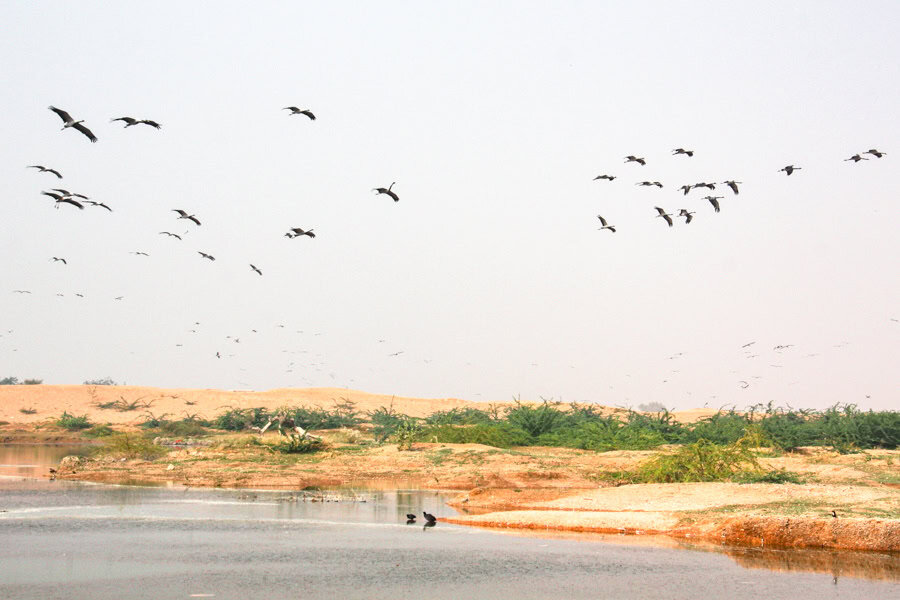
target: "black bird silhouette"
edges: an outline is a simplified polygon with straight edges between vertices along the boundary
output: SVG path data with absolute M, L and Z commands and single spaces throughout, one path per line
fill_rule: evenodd
M 597 215 L 597 217 L 600 221 L 602 225 L 603 226 L 599 229 L 602 230 L 607 229 L 614 233 L 616 232 L 616 230 L 615 226 L 610 226 L 602 215 Z
M 683 217 L 686 219 L 685 224 L 689 224 L 692 220 L 695 213 L 694 212 L 690 212 L 683 208 L 679 210 L 678 216 Z
M 843 160 L 846 162 L 849 161 L 853 161 L 854 163 L 858 163 L 859 161 L 866 160 L 870 160 L 867 158 L 862 157 L 859 153 L 853 155 L 847 159 Z
M 187 219 L 193 221 L 196 225 L 200 226 L 201 224 L 199 220 L 193 215 L 189 215 L 188 213 L 181 209 L 173 209 L 173 212 L 177 212 L 179 215 L 178 219 Z
M 311 238 L 315 238 L 316 236 L 312 229 L 308 230 L 304 230 L 301 228 L 292 228 L 286 235 L 291 238 L 302 236 L 307 236 Z
M 39 169 L 39 172 L 48 172 L 54 174 L 57 178 L 62 179 L 62 175 L 57 171 L 55 169 L 47 168 L 41 165 L 30 165 L 25 168 L 32 168 Z
M 694 188 L 697 188 L 704 187 L 710 190 L 715 190 L 715 188 L 716 184 L 714 183 L 700 182 L 693 185 Z
M 54 256 L 54 257 L 51 258 L 51 261 L 56 262 L 61 262 L 65 265 L 67 265 L 67 263 L 66 259 Z
M 654 207 L 658 213 L 657 217 L 662 217 L 667 223 L 669 227 L 673 227 L 673 221 L 670 214 L 666 213 L 664 209 L 660 207 Z
M 76 201 L 69 197 L 58 198 L 56 201 L 57 208 L 60 203 L 66 203 L 74 206 L 79 209 L 83 210 L 84 206 L 80 203 Z M 49 195 L 51 194 L 46 194 Z
M 399 198 L 396 193 L 392 192 L 392 187 L 397 182 L 392 182 L 388 188 L 379 187 L 372 190 L 379 194 L 385 194 L 392 198 L 395 202 L 399 202 Z
M 158 129 L 162 128 L 160 124 L 154 121 L 146 119 L 140 119 L 140 120 L 130 117 L 125 117 L 113 118 L 110 122 L 121 121 L 126 122 L 125 128 L 139 124 L 145 124 Z
M 678 189 L 683 190 L 684 194 L 686 196 L 693 187 L 693 185 L 687 184 L 682 186 Z
M 50 105 L 49 109 L 54 112 L 63 120 L 64 124 L 62 129 L 72 128 L 77 130 L 86 136 L 92 143 L 96 142 L 98 138 L 85 126 L 83 124 L 83 120 L 76 121 L 65 111 Z
M 316 120 L 315 116 L 309 109 L 305 109 L 301 110 L 301 109 L 295 106 L 284 107 L 283 110 L 291 110 L 291 115 L 295 115 L 300 114 L 307 116 L 311 120 Z
M 778 172 L 785 172 L 789 177 L 794 171 L 802 169 L 802 167 L 796 167 L 793 165 L 788 165 L 779 170 Z
M 166 235 L 170 237 L 173 237 L 179 240 L 182 240 L 182 237 L 176 234 L 166 231 L 161 231 L 163 232 L 159 232 L 159 234 L 164 235 Z
M 626 163 L 631 162 L 636 162 L 643 166 L 647 165 L 646 164 L 646 160 L 644 158 L 640 158 L 633 155 L 630 155 L 624 158 Z
M 75 197 L 83 199 L 88 199 L 89 197 L 85 195 L 78 193 L 73 193 L 65 189 L 57 188 L 51 188 L 51 191 L 57 192 L 62 195 L 66 197 Z
M 879 159 L 883 157 L 886 153 L 873 148 L 865 152 L 866 154 L 870 154 L 874 156 Z
M 147 253 L 142 251 L 133 251 L 129 253 L 132 254 L 139 256 L 144 256 L 148 257 L 151 256 Z
M 657 181 L 643 181 L 641 182 L 635 184 L 635 185 L 647 187 L 651 186 L 655 186 L 661 189 L 664 185 Z
M 707 200 L 711 203 L 716 213 L 720 212 L 720 206 L 718 200 L 725 198 L 721 196 L 707 196 L 703 198 Z
M 738 182 L 733 180 L 722 181 L 721 183 L 728 186 L 732 190 L 735 195 L 739 194 L 738 184 L 742 184 L 742 182 Z
M 694 151 L 690 150 L 686 150 L 682 148 L 677 148 L 672 151 L 673 156 L 674 155 L 688 155 L 686 156 L 691 157 L 694 155 Z
M 837 518 L 837 515 L 835 510 L 833 510 L 832 509 L 831 514 L 833 518 Z
M 215 261 L 215 258 L 211 255 L 208 254 L 201 251 L 198 251 L 198 252 L 202 257 L 210 260 L 211 261 Z
M 88 200 L 86 200 L 85 203 L 92 206 L 95 206 L 104 208 L 112 213 L 112 209 L 107 205 L 105 203 Z
M 412 522 L 416 520 L 417 516 L 416 515 L 411 513 L 407 513 L 406 516 L 408 522 Z
M 433 515 L 423 511 L 423 515 L 428 522 L 428 523 L 433 524 L 436 522 L 437 518 Z
M 616 179 L 616 176 L 606 175 L 608 174 L 602 174 L 604 175 L 599 175 L 593 179 L 596 181 L 597 180 L 605 180 L 612 181 Z
M 262 273 L 260 269 L 254 265 L 253 264 L 249 264 L 250 268 L 259 275 L 262 276 Z

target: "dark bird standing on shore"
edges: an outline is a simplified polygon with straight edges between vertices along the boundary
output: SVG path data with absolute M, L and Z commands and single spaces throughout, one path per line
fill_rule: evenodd
M 85 126 L 83 124 L 83 120 L 76 121 L 65 111 L 50 105 L 49 109 L 54 112 L 63 120 L 64 124 L 62 129 L 72 128 L 77 130 L 86 136 L 92 143 L 96 142 L 98 138 Z

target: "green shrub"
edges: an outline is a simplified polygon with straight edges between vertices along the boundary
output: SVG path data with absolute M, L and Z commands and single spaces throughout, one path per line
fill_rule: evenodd
M 110 456 L 116 458 L 136 459 L 153 460 L 168 453 L 167 449 L 152 443 L 152 441 L 140 435 L 128 433 L 121 433 L 107 437 L 102 446 L 95 452 L 100 456 Z
M 19 381 L 17 377 L 11 376 L 9 376 L 2 379 L 0 379 L 0 385 L 18 385 Z
M 638 468 L 637 477 L 641 482 L 650 483 L 697 482 L 724 481 L 747 472 L 760 470 L 759 464 L 751 449 L 759 445 L 759 435 L 746 435 L 735 443 L 727 446 L 718 445 L 704 439 L 681 447 L 673 454 L 665 454 L 654 457 Z
M 289 454 L 305 454 L 317 452 L 326 448 L 325 442 L 317 438 L 308 437 L 292 434 L 283 441 L 271 446 L 272 449 L 278 452 Z
M 416 437 L 420 441 L 439 443 L 476 443 L 501 448 L 528 445 L 530 438 L 527 433 L 507 423 L 491 423 L 465 426 L 443 425 L 437 425 L 422 428 Z
M 738 483 L 767 483 L 782 484 L 787 483 L 800 484 L 805 483 L 805 479 L 800 474 L 782 468 L 766 471 L 748 471 L 737 474 L 731 479 Z
M 19 411 L 20 413 L 29 415 L 38 413 L 36 409 L 29 407 L 31 408 L 20 408 Z
M 43 383 L 43 379 L 29 378 L 23 381 L 24 386 L 25 385 L 39 385 Z
M 367 414 L 373 426 L 372 432 L 375 438 L 376 442 L 381 443 L 388 439 L 399 428 L 402 423 L 411 417 L 395 412 L 392 405 L 388 407 L 381 406 L 377 410 L 368 412 Z
M 494 422 L 490 414 L 486 411 L 481 410 L 469 407 L 463 408 L 455 408 L 445 411 L 438 411 L 430 415 L 425 419 L 425 423 L 429 425 L 482 425 Z
M 60 418 L 54 423 L 58 426 L 71 431 L 83 430 L 92 426 L 86 415 L 78 416 L 70 415 L 65 411 Z
M 84 437 L 94 438 L 105 437 L 112 435 L 114 431 L 108 424 L 99 424 L 101 425 L 96 425 L 84 431 Z
M 505 416 L 506 421 L 515 427 L 524 431 L 533 438 L 549 433 L 553 430 L 555 425 L 561 424 L 565 417 L 564 413 L 556 406 L 559 404 L 544 400 L 539 406 L 533 406 L 521 403 L 517 398 L 516 406 L 509 409 Z
M 397 443 L 398 450 L 411 450 L 413 443 L 420 432 L 421 428 L 416 419 L 409 417 L 405 417 L 395 430 L 390 439 Z
M 110 377 L 105 378 L 89 380 L 83 381 L 83 385 L 92 385 L 115 386 L 119 384 Z
M 264 407 L 257 407 L 253 408 L 240 409 L 232 408 L 212 420 L 212 427 L 219 429 L 231 431 L 240 431 L 254 427 L 263 427 L 270 420 L 270 413 Z

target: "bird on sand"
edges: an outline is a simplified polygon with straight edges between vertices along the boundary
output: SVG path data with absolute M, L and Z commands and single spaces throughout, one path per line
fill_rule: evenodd
M 395 202 L 399 202 L 399 196 L 392 191 L 392 187 L 397 182 L 392 182 L 388 188 L 378 187 L 372 189 L 378 194 L 385 194 L 392 198 Z
M 666 213 L 664 209 L 660 207 L 654 207 L 658 213 L 657 217 L 662 217 L 667 223 L 669 227 L 673 227 L 673 221 L 670 214 Z
M 311 120 L 316 120 L 315 116 L 309 109 L 305 109 L 301 110 L 301 109 L 295 106 L 288 106 L 290 107 L 285 107 L 281 110 L 290 110 L 292 115 L 298 115 L 298 114 L 306 116 Z
M 602 230 L 607 229 L 614 233 L 616 232 L 616 230 L 615 226 L 608 225 L 608 223 L 603 216 L 599 215 L 597 215 L 597 217 L 600 221 L 602 225 L 603 226 L 599 229 Z
M 62 179 L 62 175 L 55 169 L 45 167 L 41 165 L 29 165 L 25 168 L 32 168 L 39 169 L 40 173 L 46 172 L 50 173 L 56 176 L 57 178 Z
M 416 515 L 411 513 L 406 513 L 407 523 L 414 523 L 417 517 Z
M 797 167 L 793 165 L 788 165 L 777 171 L 780 172 L 785 172 L 787 176 L 790 176 L 794 171 L 803 169 L 801 168 L 803 167 Z
M 85 135 L 92 143 L 96 142 L 98 138 L 83 124 L 83 120 L 76 121 L 65 111 L 50 105 L 49 109 L 54 112 L 63 120 L 64 124 L 62 129 L 73 128 Z

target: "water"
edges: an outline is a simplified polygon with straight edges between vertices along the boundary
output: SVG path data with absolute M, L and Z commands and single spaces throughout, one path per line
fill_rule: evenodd
M 452 514 L 440 493 L 428 491 L 358 491 L 360 501 L 324 502 L 297 501 L 293 492 L 114 486 L 5 477 L 0 482 L 0 534 L 0 598 L 92 599 L 133 598 L 435 598 L 643 598 L 833 598 L 868 599 L 900 597 L 900 557 L 868 553 L 799 552 L 732 549 L 724 553 L 711 547 L 659 547 L 645 539 L 590 536 L 525 536 L 439 524 L 432 528 L 406 524 L 405 513 L 427 511 L 446 517 Z

